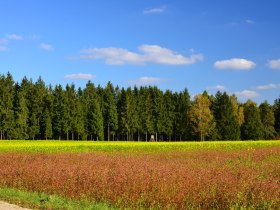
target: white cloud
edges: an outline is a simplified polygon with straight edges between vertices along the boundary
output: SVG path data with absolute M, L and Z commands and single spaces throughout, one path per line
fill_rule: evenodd
M 248 19 L 244 21 L 248 24 L 254 24 L 255 22 L 255 21 Z
M 105 63 L 112 65 L 131 64 L 139 64 L 143 63 L 143 59 L 138 54 L 134 53 L 122 48 L 115 48 L 112 47 L 108 48 L 94 48 L 83 50 L 82 50 L 81 54 L 82 52 L 81 58 L 84 59 L 88 59 L 92 60 L 99 59 L 105 59 Z
M 156 84 L 160 83 L 164 81 L 164 79 L 155 77 L 141 77 L 139 78 L 134 80 L 130 80 L 129 83 L 135 85 L 142 86 Z
M 165 12 L 166 8 L 166 6 L 162 6 L 160 7 L 155 8 L 145 9 L 143 12 L 143 14 L 159 14 Z
M 249 99 L 258 97 L 260 96 L 256 91 L 248 90 L 244 90 L 240 92 L 235 92 L 234 94 L 239 97 L 245 98 Z
M 94 79 L 95 77 L 95 76 L 91 74 L 79 73 L 78 74 L 74 74 L 66 75 L 63 77 L 66 79 L 83 79 L 87 80 Z
M 269 60 L 267 65 L 268 65 L 269 68 L 273 69 L 280 70 L 280 59 L 276 60 Z
M 23 37 L 19 35 L 13 34 L 10 34 L 6 35 L 7 39 L 12 40 L 17 40 L 18 41 L 23 40 Z
M 204 59 L 202 54 L 193 54 L 189 57 L 186 57 L 176 52 L 166 48 L 156 45 L 143 45 L 138 48 L 141 53 L 132 52 L 126 49 L 110 47 L 111 48 L 94 48 L 86 49 L 81 51 L 81 59 L 89 59 L 93 60 L 98 59 L 104 59 L 106 63 L 112 65 L 133 64 L 137 64 L 137 65 L 141 64 L 152 63 L 168 65 L 182 65 L 193 64 Z
M 0 52 L 3 52 L 8 51 L 8 48 L 4 46 L 0 46 Z
M 39 48 L 44 49 L 42 50 L 50 51 L 54 49 L 52 45 L 44 43 L 41 43 L 39 46 Z
M 247 59 L 237 58 L 231 58 L 233 59 L 217 61 L 214 63 L 214 67 L 217 69 L 226 70 L 249 70 L 255 67 L 256 65 L 253 61 L 245 60 Z
M 255 88 L 258 90 L 267 90 L 280 88 L 280 84 L 275 84 L 269 83 L 271 84 L 258 86 Z
M 208 89 L 206 90 L 210 90 L 221 91 L 225 91 L 226 89 L 226 87 L 222 85 L 217 85 L 215 86 L 206 88 Z

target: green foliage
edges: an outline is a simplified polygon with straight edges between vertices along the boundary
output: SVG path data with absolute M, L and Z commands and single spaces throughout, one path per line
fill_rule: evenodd
M 117 111 L 116 98 L 114 90 L 114 88 L 111 82 L 108 82 L 106 87 L 104 90 L 103 100 L 104 106 L 103 112 L 104 124 L 106 126 L 107 130 L 107 139 L 110 140 L 111 133 L 115 132 L 117 130 L 118 126 L 118 118 Z
M 219 137 L 220 139 L 229 140 L 236 140 L 240 139 L 240 129 L 236 115 L 234 113 L 234 108 L 229 96 L 228 96 L 226 92 L 225 91 L 222 95 L 219 91 L 215 96 L 214 107 L 214 113 L 218 131 L 220 136 Z
M 11 188 L 0 188 L 0 199 L 12 203 L 22 206 L 35 209 L 63 209 L 74 210 L 78 209 L 83 210 L 101 210 L 116 209 L 104 203 L 94 203 L 84 199 L 85 200 L 75 200 L 56 195 L 48 195 L 44 193 L 29 192 Z
M 272 139 L 274 138 L 276 133 L 274 127 L 275 120 L 274 115 L 273 109 L 272 108 L 268 103 L 266 100 L 265 102 L 260 105 L 259 107 L 260 111 L 260 115 L 261 119 L 264 129 L 264 135 L 265 139 Z
M 259 111 L 259 109 L 255 103 L 249 100 L 245 105 L 244 112 L 244 123 L 242 126 L 242 130 L 243 136 L 242 134 L 243 139 L 247 140 L 250 139 L 255 140 L 262 139 L 264 135 L 264 130 Z
M 216 96 L 210 95 L 205 91 L 195 97 L 195 101 L 191 101 L 187 88 L 179 92 L 173 92 L 169 90 L 162 91 L 157 87 L 140 87 L 116 88 L 109 82 L 104 88 L 99 85 L 95 87 L 93 83 L 89 81 L 84 89 L 67 84 L 65 88 L 60 85 L 47 87 L 41 77 L 34 83 L 31 79 L 23 78 L 20 84 L 14 82 L 12 75 L 8 73 L 7 75 L 0 75 L 0 139 L 31 139 L 35 140 L 42 139 L 77 140 L 126 140 L 149 141 L 153 134 L 155 141 L 181 141 L 198 139 L 203 140 L 220 140 L 259 139 L 263 137 L 268 139 L 280 137 L 280 99 L 276 100 L 272 108 L 266 101 L 260 107 L 251 108 L 249 102 L 245 104 L 239 103 L 236 96 L 218 92 Z
M 278 100 L 275 100 L 273 108 L 274 110 L 275 126 L 275 131 L 276 131 L 278 136 L 280 136 L 280 98 L 276 99 Z
M 216 125 L 214 117 L 210 109 L 211 102 L 210 101 L 205 93 L 204 94 L 200 94 L 195 97 L 195 100 L 191 108 L 190 113 L 190 118 L 192 125 L 193 131 L 199 135 L 201 141 L 204 141 L 206 136 L 208 136 L 215 127 Z

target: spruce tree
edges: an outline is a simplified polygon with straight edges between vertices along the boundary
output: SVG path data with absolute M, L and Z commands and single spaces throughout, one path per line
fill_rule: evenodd
M 60 140 L 63 138 L 64 131 L 63 130 L 65 122 L 65 116 L 64 118 L 65 112 L 65 95 L 63 89 L 61 85 L 56 85 L 53 92 L 53 115 L 52 113 L 53 130 L 54 138 L 56 138 Z
M 242 139 L 247 140 L 251 139 L 252 140 L 259 140 L 263 138 L 263 124 L 262 124 L 259 110 L 256 104 L 257 103 L 251 102 L 253 101 L 248 100 L 245 105 L 244 108 L 244 122 L 242 126 Z
M 186 88 L 181 92 L 179 93 L 177 105 L 178 106 L 176 116 L 176 121 L 178 124 L 178 129 L 179 139 L 182 140 L 186 140 L 190 139 L 191 135 L 190 118 L 189 120 L 190 115 L 189 114 L 191 106 L 191 102 L 189 93 L 187 89 Z
M 106 135 L 108 142 L 110 139 L 111 134 L 115 135 L 114 134 L 118 127 L 118 117 L 117 112 L 116 97 L 114 93 L 114 88 L 111 82 L 108 82 L 106 87 L 104 91 L 103 99 L 104 105 L 103 109 L 104 123 L 105 129 L 106 127 L 107 135 Z
M 260 105 L 259 107 L 261 120 L 263 125 L 264 131 L 264 135 L 265 139 L 272 139 L 274 138 L 276 133 L 274 127 L 275 122 L 274 113 L 272 108 L 268 103 L 267 101 L 266 101 L 261 104 Z
M 27 131 L 28 129 L 28 109 L 24 93 L 22 90 L 22 89 L 18 83 L 16 83 L 15 86 L 15 92 L 13 109 L 14 111 L 14 126 L 13 139 L 28 139 Z
M 7 73 L 7 76 L 1 75 L 0 78 L 0 99 L 1 97 L 0 104 L 0 139 L 11 139 L 13 135 L 14 131 L 14 109 L 13 105 L 14 101 L 14 81 L 12 75 L 9 73 Z
M 216 99 L 214 103 L 214 114 L 217 127 L 219 133 L 220 139 L 225 140 L 236 140 L 240 139 L 240 128 L 238 122 L 238 120 L 234 113 L 234 108 L 230 99 L 230 98 L 225 91 L 222 95 L 219 91 L 218 91 L 216 95 Z
M 274 108 L 274 113 L 275 123 L 274 127 L 276 132 L 277 132 L 277 136 L 280 137 L 280 97 L 274 101 L 273 110 Z

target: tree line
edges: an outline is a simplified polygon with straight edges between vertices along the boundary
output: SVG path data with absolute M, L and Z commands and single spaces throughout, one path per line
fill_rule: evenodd
M 119 88 L 110 82 L 104 87 L 96 86 L 89 80 L 84 89 L 76 88 L 74 84 L 67 84 L 64 89 L 61 85 L 47 86 L 41 77 L 35 82 L 25 77 L 19 82 L 15 82 L 11 74 L 0 75 L 0 139 L 34 139 L 81 140 L 125 140 L 148 141 L 152 139 L 156 141 L 217 140 L 241 140 L 274 139 L 280 137 L 280 98 L 276 99 L 272 106 L 266 101 L 258 105 L 249 99 L 246 103 L 240 103 L 235 95 L 229 95 L 225 92 L 218 92 L 214 95 L 209 95 L 206 91 L 191 98 L 187 89 L 179 92 L 173 92 L 169 90 L 163 91 L 154 86 Z

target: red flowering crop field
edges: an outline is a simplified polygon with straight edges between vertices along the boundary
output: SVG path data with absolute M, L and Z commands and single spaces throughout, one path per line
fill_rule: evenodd
M 236 150 L 218 150 L 210 149 L 188 150 L 174 150 L 159 152 L 148 151 L 120 152 L 116 151 L 112 152 L 95 151 L 75 153 L 50 153 L 6 152 L 0 154 L 0 187 L 7 187 L 36 192 L 41 192 L 58 195 L 72 199 L 87 199 L 93 202 L 102 202 L 121 209 L 243 209 L 277 209 L 280 205 L 280 146 L 276 146 L 240 149 Z

